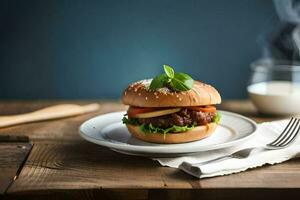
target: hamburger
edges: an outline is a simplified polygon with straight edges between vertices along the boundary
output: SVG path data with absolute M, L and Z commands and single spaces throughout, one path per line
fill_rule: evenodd
M 124 91 L 122 95 L 122 101 L 125 105 L 129 105 L 127 112 L 122 121 L 127 127 L 132 136 L 136 138 L 147 142 L 172 144 L 189 142 L 199 140 L 207 137 L 214 132 L 220 119 L 220 115 L 217 111 L 215 105 L 221 103 L 221 99 L 220 95 L 216 89 L 210 85 L 198 81 L 194 81 L 189 75 L 182 73 L 175 73 L 170 66 L 164 65 L 164 69 L 165 73 L 158 76 L 152 79 L 148 79 L 135 82 L 129 85 Z

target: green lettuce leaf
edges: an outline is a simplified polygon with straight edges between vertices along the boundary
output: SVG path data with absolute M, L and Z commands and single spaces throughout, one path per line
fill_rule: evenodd
M 163 128 L 155 127 L 151 124 L 144 124 L 140 125 L 140 130 L 144 132 L 145 133 L 160 133 L 165 134 L 169 133 L 184 132 L 188 131 L 194 128 L 194 126 L 178 126 L 174 125 L 168 128 Z
M 218 124 L 220 122 L 221 118 L 221 116 L 219 112 L 216 112 L 216 113 L 213 119 L 213 122 Z
M 135 118 L 128 119 L 128 118 L 124 116 L 122 120 L 123 124 L 140 125 L 139 124 L 139 123 L 137 119 Z

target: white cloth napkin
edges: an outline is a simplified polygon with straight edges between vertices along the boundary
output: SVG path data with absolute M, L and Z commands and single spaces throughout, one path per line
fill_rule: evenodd
M 179 168 L 188 173 L 196 177 L 201 178 L 220 176 L 235 173 L 241 172 L 251 168 L 259 167 L 266 164 L 274 164 L 283 162 L 292 158 L 300 156 L 300 144 L 299 135 L 296 140 L 290 147 L 278 150 L 264 150 L 253 152 L 248 158 L 242 159 L 236 159 L 232 158 L 218 162 L 202 165 L 200 166 L 194 163 L 197 163 L 209 160 L 233 153 L 234 152 L 241 149 L 253 147 L 260 147 L 266 144 L 271 142 L 282 132 L 284 128 L 287 124 L 289 120 L 283 120 L 279 121 L 269 122 L 263 123 L 258 125 L 258 129 L 255 135 L 249 141 L 242 145 L 225 149 L 210 151 L 202 152 L 198 154 L 194 155 L 181 157 L 171 158 L 154 158 L 154 160 L 157 160 L 161 165 L 175 168 Z M 181 163 L 186 162 L 183 164 Z

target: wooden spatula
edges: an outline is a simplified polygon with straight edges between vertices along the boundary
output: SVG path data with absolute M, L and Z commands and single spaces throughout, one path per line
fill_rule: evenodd
M 67 117 L 83 114 L 91 112 L 96 111 L 99 109 L 100 105 L 95 103 L 93 104 L 86 105 L 82 106 L 73 104 L 63 104 L 49 107 L 45 108 L 32 112 L 24 114 L 15 115 L 7 116 L 0 116 L 0 128 L 14 125 L 32 122 L 41 121 L 52 119 L 55 119 Z

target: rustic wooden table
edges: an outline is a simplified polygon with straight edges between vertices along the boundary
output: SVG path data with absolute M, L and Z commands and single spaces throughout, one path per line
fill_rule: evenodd
M 300 160 L 294 160 L 273 166 L 267 166 L 228 176 L 199 180 L 176 169 L 161 166 L 156 162 L 146 158 L 122 155 L 91 143 L 84 141 L 78 134 L 78 127 L 84 121 L 96 115 L 126 109 L 121 103 L 109 101 L 100 101 L 101 107 L 100 112 L 63 119 L 21 125 L 0 129 L 0 135 L 9 135 L 8 139 L 0 143 L 0 196 L 9 199 L 92 199 L 100 198 L 105 199 L 185 199 L 189 198 L 214 199 L 268 199 L 272 197 L 276 199 L 288 199 L 296 195 L 300 196 Z M 90 101 L 0 101 L 0 115 L 19 114 L 39 109 L 43 107 L 60 103 L 76 103 L 81 104 L 90 103 Z M 247 101 L 226 101 L 219 108 L 240 113 L 260 122 L 274 120 L 273 118 L 258 115 L 252 105 Z M 29 141 L 23 136 L 28 136 Z

